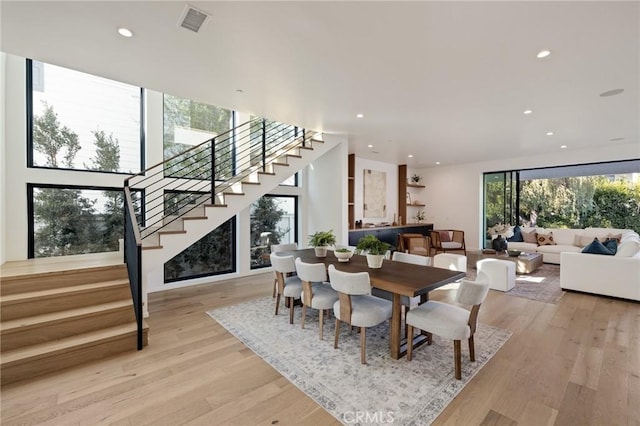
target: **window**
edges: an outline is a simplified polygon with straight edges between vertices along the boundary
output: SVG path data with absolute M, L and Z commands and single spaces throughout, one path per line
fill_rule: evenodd
M 222 135 L 215 143 L 216 180 L 224 180 L 231 176 L 235 167 L 235 161 L 232 147 L 233 139 L 228 132 L 232 127 L 232 111 L 230 110 L 165 94 L 164 99 L 164 160 L 169 159 L 191 148 L 217 136 Z M 211 176 L 211 145 L 207 144 L 201 148 L 178 156 L 165 170 L 165 175 L 210 180 Z M 177 166 L 180 161 L 181 165 Z
M 270 260 L 269 258 L 271 245 L 297 242 L 297 196 L 283 196 L 265 195 L 251 205 L 251 220 L 250 224 L 251 236 L 251 269 L 255 269 L 270 266 Z
M 119 250 L 119 239 L 123 238 L 123 208 L 124 192 L 114 188 L 102 189 L 28 184 L 30 228 L 29 258 L 58 256 L 115 251 Z
M 141 127 L 142 103 L 142 92 L 140 88 L 111 80 L 36 61 L 27 60 L 27 80 L 30 85 L 28 107 L 29 137 L 28 166 L 109 172 L 136 173 L 143 169 L 141 150 L 143 145 Z
M 170 260 L 164 264 L 164 283 L 234 272 L 236 263 L 235 258 L 235 217 L 233 217 Z

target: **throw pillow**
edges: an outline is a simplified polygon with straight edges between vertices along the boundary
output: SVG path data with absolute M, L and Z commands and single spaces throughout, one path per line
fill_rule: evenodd
M 621 233 L 617 234 L 610 233 L 607 235 L 607 239 L 612 239 L 616 240 L 619 245 L 621 243 L 622 235 Z
M 607 255 L 613 255 L 613 253 L 606 247 L 596 238 L 594 238 L 592 242 L 582 250 L 582 253 L 596 254 Z
M 553 234 L 554 233 L 550 232 L 547 234 L 541 233 L 537 234 L 537 242 L 539 246 L 548 245 L 556 245 L 556 244 L 553 238 Z
M 507 238 L 507 241 L 512 242 L 524 242 L 521 229 L 517 224 L 513 229 L 513 236 L 509 238 Z
M 533 243 L 537 244 L 537 233 L 534 231 L 530 232 L 521 232 L 522 237 L 524 242 L 529 243 Z
M 611 251 L 613 255 L 615 255 L 617 251 L 618 243 L 616 239 L 608 239 L 602 244 Z
M 633 257 L 640 252 L 640 242 L 634 239 L 630 239 L 620 244 L 617 250 L 616 256 L 623 257 Z
M 441 242 L 448 242 L 452 241 L 450 239 L 449 231 L 443 230 L 445 231 L 438 231 L 440 235 L 440 238 Z
M 573 245 L 577 247 L 583 247 L 585 246 L 581 245 L 582 235 L 578 234 L 575 234 L 574 236 L 574 240 Z
M 584 247 L 588 245 L 592 242 L 594 238 L 597 238 L 593 235 L 582 235 L 580 238 L 580 244 L 577 246 L 582 247 Z

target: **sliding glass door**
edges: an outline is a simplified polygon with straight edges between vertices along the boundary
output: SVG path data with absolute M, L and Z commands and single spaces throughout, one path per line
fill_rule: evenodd
M 503 172 L 484 173 L 484 227 L 485 231 L 497 224 L 508 224 L 513 225 L 518 223 L 519 177 L 519 171 L 503 171 Z M 485 232 L 484 247 L 487 248 L 491 246 L 490 235 Z

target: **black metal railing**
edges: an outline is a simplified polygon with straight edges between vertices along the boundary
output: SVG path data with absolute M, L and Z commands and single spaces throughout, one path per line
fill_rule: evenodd
M 130 285 L 137 326 L 137 350 L 143 349 L 143 303 L 142 280 L 142 256 L 141 252 L 142 248 L 142 242 L 136 222 L 130 189 L 125 186 L 125 205 L 124 220 L 125 234 L 124 260 L 127 266 Z

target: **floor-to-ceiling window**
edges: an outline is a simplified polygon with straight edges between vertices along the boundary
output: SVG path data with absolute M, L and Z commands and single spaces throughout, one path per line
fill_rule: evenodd
M 250 226 L 251 232 L 250 236 L 251 240 L 251 269 L 271 266 L 269 257 L 271 245 L 297 242 L 297 196 L 265 195 L 252 204 L 250 209 L 251 213 Z

